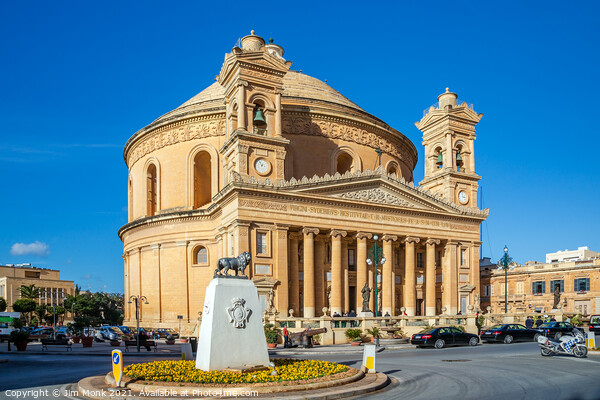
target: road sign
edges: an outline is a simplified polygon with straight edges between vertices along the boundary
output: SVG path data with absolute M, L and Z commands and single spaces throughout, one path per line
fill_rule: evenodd
M 376 346 L 374 345 L 364 345 L 363 360 L 362 365 L 364 365 L 368 371 L 368 372 L 372 373 L 376 372 L 375 368 L 375 364 Z
M 596 348 L 595 333 L 596 332 L 588 332 L 586 335 L 586 344 L 588 348 L 592 348 L 592 349 Z
M 116 382 L 116 387 L 120 387 L 121 382 L 123 374 L 123 356 L 121 350 L 113 350 L 111 356 L 113 374 Z

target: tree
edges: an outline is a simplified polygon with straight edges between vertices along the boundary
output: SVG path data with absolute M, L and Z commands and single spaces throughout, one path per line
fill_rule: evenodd
M 35 310 L 37 305 L 35 301 L 31 299 L 24 298 L 18 300 L 13 303 L 13 309 L 15 312 L 19 312 L 26 316 L 26 321 L 30 322 L 31 318 L 30 314 Z
M 47 306 L 44 304 L 40 304 L 42 305 L 37 305 L 34 311 L 34 313 L 37 319 L 37 321 L 41 322 L 44 321 L 45 318 L 47 314 Z
M 7 305 L 6 300 L 2 297 L 0 297 L 0 312 L 2 312 L 6 311 Z
M 123 309 L 124 299 L 123 294 L 98 292 L 96 293 L 78 293 L 77 288 L 74 295 L 70 295 L 65 299 L 64 306 L 67 311 L 73 310 L 75 317 L 86 317 L 92 325 L 97 325 L 105 323 L 112 325 L 117 325 L 121 324 L 124 316 Z
M 29 285 L 23 285 L 18 289 L 21 293 L 21 297 L 25 299 L 37 299 L 40 297 L 41 289 L 37 287 L 33 284 Z

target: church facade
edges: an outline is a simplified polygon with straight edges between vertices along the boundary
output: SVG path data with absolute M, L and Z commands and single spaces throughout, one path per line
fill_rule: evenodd
M 361 289 L 367 284 L 371 290 L 378 281 L 378 310 L 383 314 L 430 315 L 471 311 L 479 296 L 479 226 L 489 212 L 477 208 L 478 179 L 475 169 L 475 127 L 482 116 L 465 103 L 458 104 L 456 94 L 446 90 L 416 125 L 423 133 L 425 176 L 418 186 L 412 181 L 418 151 L 407 137 L 367 112 L 318 79 L 290 69 L 281 46 L 267 42 L 252 32 L 227 54 L 216 82 L 176 109 L 169 112 L 134 134 L 125 145 L 124 158 L 129 170 L 128 185 L 129 222 L 118 230 L 124 245 L 125 297 L 146 296 L 140 312 L 141 326 L 153 327 L 195 323 L 203 306 L 205 288 L 213 277 L 218 259 L 250 252 L 253 259 L 245 272 L 281 316 L 309 317 L 362 310 Z M 125 323 L 135 322 L 135 307 L 127 302 Z M 376 309 L 373 294 L 368 308 Z

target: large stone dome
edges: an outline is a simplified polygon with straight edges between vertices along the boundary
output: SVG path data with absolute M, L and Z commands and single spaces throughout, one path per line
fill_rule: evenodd
M 283 86 L 282 101 L 284 104 L 294 102 L 321 102 L 339 106 L 364 113 L 364 110 L 327 84 L 319 79 L 310 76 L 298 71 L 289 70 L 283 78 Z M 225 107 L 225 89 L 219 82 L 215 82 L 187 101 L 180 106 L 155 120 L 153 124 L 159 123 L 202 110 Z

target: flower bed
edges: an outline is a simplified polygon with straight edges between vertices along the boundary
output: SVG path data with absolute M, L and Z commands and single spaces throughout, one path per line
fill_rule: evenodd
M 278 375 L 272 377 L 270 369 L 262 371 L 245 373 L 224 372 L 218 371 L 206 372 L 195 368 L 195 361 L 171 360 L 129 365 L 124 371 L 126 376 L 135 379 L 148 381 L 171 382 L 185 382 L 203 384 L 242 384 L 308 380 L 341 373 L 349 370 L 347 366 L 331 362 L 314 360 L 278 359 L 273 359 Z

